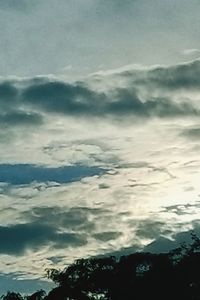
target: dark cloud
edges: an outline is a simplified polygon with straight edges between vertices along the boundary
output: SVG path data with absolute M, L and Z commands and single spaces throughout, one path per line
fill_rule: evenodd
M 81 232 L 86 230 L 88 233 L 95 228 L 95 224 L 89 220 L 90 216 L 97 215 L 104 212 L 99 209 L 91 209 L 83 207 L 76 207 L 68 208 L 60 207 L 54 206 L 56 207 L 36 207 L 29 211 L 23 213 L 22 216 L 26 218 L 29 221 L 47 225 L 65 229 L 66 228 L 72 230 L 76 230 L 77 232 Z
M 87 242 L 86 238 L 82 235 L 71 233 L 62 233 L 58 232 L 55 228 L 44 224 L 34 223 L 27 223 L 25 224 L 17 224 L 9 226 L 0 226 L 0 238 L 2 242 L 0 246 L 0 253 L 5 254 L 16 255 L 20 255 L 24 253 L 28 249 L 33 249 L 31 250 L 37 249 L 45 245 L 50 244 L 52 247 L 57 248 L 70 247 L 68 246 L 75 247 L 85 245 Z
M 184 129 L 181 133 L 181 135 L 186 137 L 190 139 L 199 140 L 200 138 L 200 127 L 196 127 L 192 128 L 191 127 L 189 128 Z
M 40 166 L 28 164 L 0 164 L 0 182 L 4 182 L 9 183 L 14 185 L 29 184 L 35 181 L 38 182 L 49 182 L 66 183 L 78 181 L 82 178 L 97 175 L 103 174 L 106 170 L 96 167 L 91 167 L 79 165 L 68 166 L 56 167 L 50 167 Z
M 98 116 L 98 111 L 101 106 L 103 99 L 106 95 L 96 93 L 88 88 L 81 85 L 72 85 L 60 82 L 48 82 L 46 83 L 38 84 L 30 86 L 24 91 L 23 95 L 24 103 L 28 105 L 32 105 L 37 108 L 39 108 L 47 112 L 66 114 L 73 115 L 88 115 L 97 114 Z
M 115 232 L 111 231 L 113 232 L 103 232 L 94 234 L 93 237 L 98 240 L 103 242 L 107 242 L 111 240 L 115 240 L 121 236 L 123 234 L 120 232 Z
M 71 85 L 59 82 L 48 82 L 46 83 L 32 85 L 25 89 L 22 95 L 23 103 L 28 106 L 50 113 L 59 113 L 73 116 L 92 117 L 115 117 L 119 118 L 130 117 L 132 116 L 142 118 L 158 117 L 162 118 L 166 117 L 189 116 L 195 116 L 199 115 L 199 110 L 193 107 L 191 103 L 184 102 L 176 103 L 167 98 L 154 98 L 143 101 L 139 98 L 136 92 L 133 88 L 129 89 L 130 88 L 116 89 L 106 94 L 93 91 L 87 87 L 80 85 Z
M 165 223 L 161 221 L 146 220 L 138 223 L 137 222 L 137 227 L 136 232 L 137 236 L 138 236 L 141 238 L 155 238 L 159 236 L 161 234 L 165 234 L 170 232 L 166 229 L 166 225 Z
M 120 76 L 126 77 L 126 79 L 131 81 L 135 86 L 141 86 L 147 89 L 156 89 L 172 91 L 179 90 L 200 90 L 200 60 L 196 60 L 189 63 L 182 64 L 166 67 L 158 67 L 148 71 L 137 71 L 139 72 L 131 71 L 126 71 L 121 73 Z
M 100 183 L 98 187 L 100 188 L 98 189 L 108 189 L 111 187 L 109 185 L 105 183 L 101 183 L 101 185 Z
M 137 161 L 139 162 L 127 163 L 122 163 L 118 166 L 115 168 L 122 169 L 120 168 L 125 169 L 129 169 L 130 167 L 130 169 L 134 168 L 138 169 L 136 168 L 147 168 L 151 167 L 149 163 L 144 161 Z
M 90 233 L 94 232 L 96 227 L 95 224 L 95 218 L 98 219 L 106 214 L 110 215 L 111 211 L 100 208 L 78 207 L 62 207 L 54 206 L 52 207 L 35 207 L 30 210 L 21 213 L 21 218 L 27 222 L 37 223 L 42 224 L 46 226 L 54 227 L 60 229 L 65 230 L 66 228 L 74 232 L 74 231 L 78 233 L 85 232 Z
M 60 207 L 54 206 L 56 207 L 36 207 L 24 212 L 20 214 L 20 217 L 23 222 L 22 224 L 15 224 L 7 226 L 0 226 L 0 238 L 2 242 L 0 246 L 0 254 L 19 255 L 24 254 L 26 250 L 36 250 L 46 245 L 56 248 L 79 247 L 87 244 L 87 236 L 92 235 L 95 229 L 95 221 L 91 221 L 91 218 L 97 217 L 104 214 L 105 210 L 94 208 L 95 209 L 84 207 L 71 207 L 73 208 Z M 118 238 L 120 234 L 119 232 L 106 232 L 94 235 L 95 238 L 101 241 L 107 241 Z
M 0 83 L 0 123 L 1 127 L 13 127 L 23 125 L 27 126 L 28 125 L 40 125 L 43 123 L 43 119 L 40 113 L 28 110 L 24 110 L 20 102 L 18 97 L 19 93 L 18 89 L 10 82 L 4 82 Z
M 13 126 L 18 126 L 23 125 L 21 126 L 34 125 L 40 125 L 43 123 L 43 119 L 41 115 L 38 113 L 22 111 L 18 110 L 19 111 L 10 111 L 6 113 L 0 113 L 0 125 L 6 127 L 11 127 L 9 126 L 15 127 Z
M 186 215 L 191 214 L 191 209 L 192 209 L 196 210 L 199 205 L 185 204 L 186 205 L 181 204 L 183 205 L 173 205 L 164 207 L 163 212 L 171 212 L 181 216 L 182 215 Z
M 191 63 L 167 67 L 161 67 L 150 70 L 137 70 L 118 73 L 118 75 L 126 78 L 127 83 L 126 87 L 122 88 L 117 87 L 105 92 L 102 92 L 92 89 L 82 82 L 77 82 L 73 84 L 48 79 L 44 77 L 21 81 L 5 81 L 0 84 L 0 108 L 3 110 L 0 116 L 1 122 L 7 125 L 32 124 L 42 124 L 42 115 L 49 114 L 57 114 L 76 117 L 89 118 L 113 118 L 117 120 L 124 120 L 132 118 L 147 119 L 155 117 L 166 118 L 193 116 L 200 116 L 200 110 L 190 101 L 183 100 L 175 101 L 171 94 L 180 89 L 191 90 L 196 90 L 200 88 L 200 60 Z M 167 90 L 169 94 L 165 94 Z
M 99 234 L 95 235 L 94 233 L 96 229 L 95 218 L 99 218 L 103 216 L 107 213 L 110 214 L 111 212 L 101 208 L 77 207 L 62 207 L 54 206 L 52 207 L 35 207 L 30 210 L 24 212 L 20 214 L 21 219 L 22 219 L 28 223 L 35 224 L 39 224 L 48 228 L 53 228 L 58 231 L 65 231 L 67 230 L 71 232 L 76 233 L 81 237 L 82 233 L 85 238 L 85 234 L 93 236 L 93 234 L 95 239 L 103 240 L 103 235 Z M 108 240 L 118 238 L 120 233 L 110 232 L 105 232 L 104 239 Z
M 145 118 L 154 117 L 166 118 L 182 116 L 198 116 L 200 112 L 189 103 L 184 102 L 180 103 L 176 103 L 167 98 L 154 98 L 150 100 L 144 102 L 139 99 L 136 95 L 132 95 L 127 89 L 123 89 L 116 91 L 118 92 L 117 97 L 117 101 L 108 104 L 107 110 L 108 114 L 119 115 L 123 116 L 124 114 L 131 116 L 131 115 Z
M 149 73 L 149 78 L 159 86 L 163 87 L 167 87 L 170 89 L 199 89 L 200 87 L 200 61 L 198 60 L 188 64 L 184 64 L 167 68 L 162 68 L 154 70 Z
M 15 87 L 10 83 L 5 81 L 0 84 L 0 104 L 2 108 L 2 104 L 5 104 L 11 106 L 16 99 L 17 99 L 18 91 L 16 87 Z

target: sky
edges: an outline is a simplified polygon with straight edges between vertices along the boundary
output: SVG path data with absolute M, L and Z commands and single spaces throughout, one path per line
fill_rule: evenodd
M 63 268 L 77 259 L 103 255 L 120 255 L 138 251 L 167 251 L 190 239 L 190 233 L 194 231 L 200 235 L 200 189 L 199 185 L 200 115 L 200 51 L 199 32 L 200 24 L 198 0 L 131 0 L 0 0 L 0 241 L 0 294 L 13 290 L 25 293 L 52 286 L 45 277 L 45 268 Z

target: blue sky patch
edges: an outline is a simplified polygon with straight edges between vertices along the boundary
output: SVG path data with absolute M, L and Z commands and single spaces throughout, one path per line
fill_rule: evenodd
M 80 165 L 67 166 L 59 167 L 51 167 L 41 166 L 30 164 L 0 164 L 0 182 L 5 182 L 10 184 L 17 185 L 29 184 L 35 181 L 38 182 L 56 182 L 61 184 L 79 181 L 83 178 L 101 174 L 105 172 L 105 170 L 97 167 L 91 167 Z

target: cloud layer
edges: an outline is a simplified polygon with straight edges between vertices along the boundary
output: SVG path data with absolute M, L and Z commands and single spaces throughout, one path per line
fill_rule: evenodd
M 119 74 L 113 74 L 108 80 L 113 81 L 116 77 L 120 78 L 126 82 L 126 86 L 117 87 L 113 87 L 108 90 L 101 91 L 87 84 L 79 82 L 72 84 L 46 78 L 40 78 L 26 82 L 12 82 L 6 81 L 1 83 L 0 88 L 0 105 L 2 109 L 0 121 L 3 126 L 34 125 L 41 125 L 46 114 L 86 118 L 102 118 L 102 117 L 119 119 L 121 120 L 129 118 L 148 119 L 153 117 L 164 118 L 169 118 L 189 116 L 199 116 L 199 108 L 198 104 L 184 97 L 180 98 L 180 90 L 192 93 L 196 93 L 199 89 L 200 83 L 198 78 L 200 78 L 200 63 L 198 60 L 191 63 L 168 67 L 158 67 L 151 70 L 126 71 Z

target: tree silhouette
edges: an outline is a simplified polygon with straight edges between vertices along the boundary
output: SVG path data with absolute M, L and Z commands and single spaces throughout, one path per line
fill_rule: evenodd
M 17 293 L 8 291 L 6 295 L 2 295 L 1 298 L 3 300 L 23 300 L 23 298 L 20 293 Z
M 108 290 L 112 283 L 112 278 L 114 275 L 116 261 L 114 257 L 108 257 L 110 258 L 96 259 L 82 259 L 78 260 L 67 268 L 64 271 L 60 272 L 54 269 L 48 271 L 48 277 L 54 281 L 55 283 L 59 284 L 59 288 L 54 289 L 53 293 L 58 292 L 60 293 L 60 297 L 64 297 L 67 296 L 73 299 L 91 299 L 92 295 L 99 296 L 108 294 Z M 52 292 L 47 297 L 48 300 L 50 295 L 52 298 Z
M 45 299 L 46 296 L 46 292 L 44 290 L 40 290 L 36 292 L 29 296 L 27 296 L 26 295 L 25 300 L 41 300 Z

